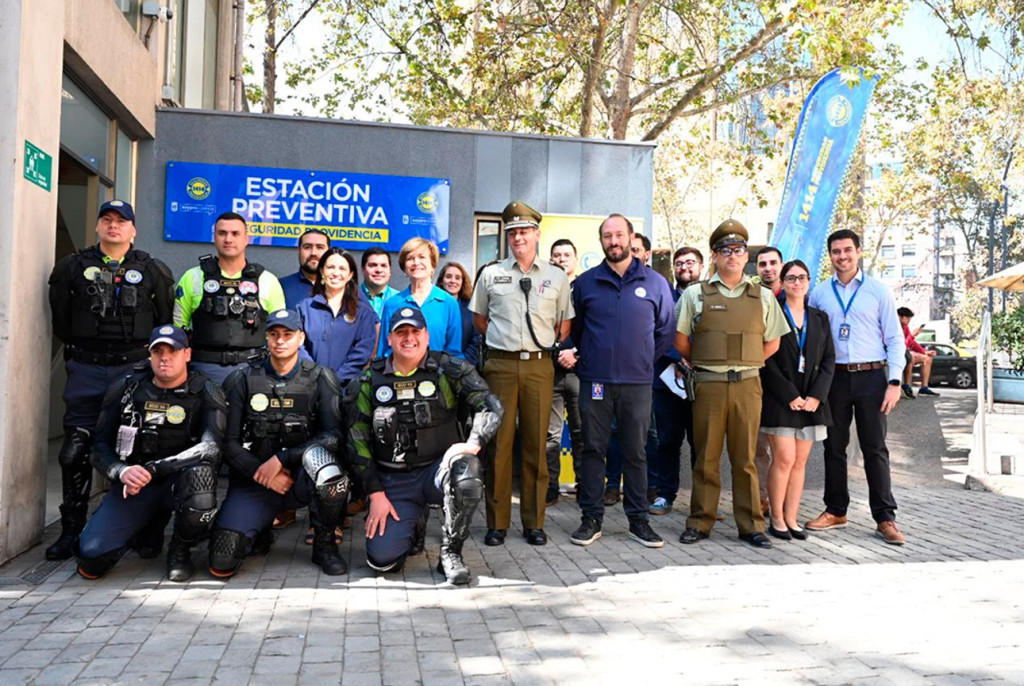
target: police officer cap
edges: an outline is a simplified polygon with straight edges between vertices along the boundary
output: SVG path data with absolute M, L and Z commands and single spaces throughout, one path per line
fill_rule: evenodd
M 410 325 L 418 329 L 426 328 L 427 324 L 424 316 L 421 310 L 417 307 L 401 307 L 393 313 L 390 320 L 389 331 L 393 332 L 402 325 Z
M 189 339 L 187 333 L 182 329 L 176 326 L 168 325 L 165 325 L 154 328 L 151 334 L 148 348 L 151 350 L 157 345 L 162 343 L 167 344 L 176 350 L 178 350 L 190 347 Z
M 267 329 L 268 331 L 273 327 L 279 326 L 294 331 L 302 331 L 302 323 L 296 311 L 288 309 L 281 309 L 269 314 L 267 321 Z
M 101 217 L 108 212 L 112 211 L 117 213 L 127 220 L 133 223 L 135 222 L 135 214 L 132 205 L 124 201 L 115 199 L 102 204 L 99 210 L 98 217 Z
M 711 235 L 709 242 L 711 248 L 714 252 L 728 245 L 746 245 L 749 238 L 748 232 L 744 226 L 739 222 L 732 219 L 728 219 L 720 224 Z
M 542 219 L 542 215 L 538 212 L 524 203 L 515 200 L 507 205 L 502 214 L 502 219 L 505 231 L 517 228 L 528 227 L 538 228 Z

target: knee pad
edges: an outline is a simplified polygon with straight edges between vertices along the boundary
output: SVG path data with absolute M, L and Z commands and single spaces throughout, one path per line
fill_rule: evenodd
M 209 548 L 209 564 L 211 573 L 215 576 L 222 577 L 228 577 L 233 575 L 241 564 L 245 557 L 248 545 L 248 540 L 244 533 L 227 529 L 215 528 L 211 532 Z
M 303 467 L 318 488 L 335 480 L 342 476 L 343 472 L 337 463 L 334 453 L 321 445 L 315 445 L 304 451 L 302 458 Z
M 484 485 L 481 475 L 480 459 L 472 455 L 464 455 L 453 463 L 451 469 L 451 482 L 454 495 L 459 502 L 474 503 L 483 498 L 484 492 Z
M 107 552 L 96 556 L 88 557 L 83 557 L 80 545 L 76 542 L 74 551 L 78 562 L 77 572 L 84 578 L 90 580 L 95 580 L 103 576 L 113 567 L 123 554 L 122 549 Z
M 189 508 L 204 511 L 213 511 L 216 506 L 216 491 L 217 475 L 215 470 L 211 465 L 203 464 L 186 469 L 179 474 L 176 485 L 178 498 L 182 508 Z
M 184 505 L 177 510 L 174 530 L 176 534 L 186 539 L 194 539 L 201 535 L 210 525 L 216 512 L 216 508 L 198 509 Z
M 61 467 L 80 467 L 83 463 L 88 464 L 88 457 L 92 442 L 91 432 L 85 428 L 77 427 L 66 430 L 62 446 L 58 456 L 58 462 Z
M 379 573 L 388 573 L 400 571 L 404 565 L 408 553 L 404 553 L 395 560 L 389 563 L 380 563 L 374 560 L 371 556 L 367 555 L 367 565 Z

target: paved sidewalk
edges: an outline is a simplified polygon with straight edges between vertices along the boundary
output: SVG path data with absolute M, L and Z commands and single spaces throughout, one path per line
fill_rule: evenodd
M 718 523 L 711 539 L 690 547 L 675 542 L 685 522 L 682 512 L 654 518 L 653 527 L 668 540 L 663 550 L 648 550 L 628 539 L 621 505 L 609 510 L 602 539 L 586 549 L 571 545 L 567 538 L 579 521 L 575 504 L 565 499 L 548 512 L 549 546 L 534 549 L 514 530 L 503 548 L 482 547 L 483 527 L 478 521 L 465 553 L 475 577 L 470 588 L 451 588 L 437 573 L 438 521 L 432 517 L 427 555 L 411 559 L 402 575 L 379 579 L 368 570 L 356 533 L 347 532 L 343 548 L 353 565 L 349 577 L 323 577 L 312 565 L 298 525 L 284 531 L 269 558 L 249 558 L 237 578 L 223 584 L 202 573 L 185 586 L 162 580 L 163 559 L 144 561 L 131 554 L 99 583 L 80 580 L 69 561 L 48 575 L 41 546 L 0 570 L 0 683 L 289 684 L 624 684 L 642 677 L 670 684 L 1024 684 L 1024 555 L 1019 548 L 1024 499 L 942 486 L 897 488 L 901 525 L 910 542 L 903 548 L 886 546 L 872 535 L 862 478 L 852 478 L 851 527 L 760 552 L 738 541 L 732 520 Z M 804 496 L 804 515 L 817 515 L 820 489 Z

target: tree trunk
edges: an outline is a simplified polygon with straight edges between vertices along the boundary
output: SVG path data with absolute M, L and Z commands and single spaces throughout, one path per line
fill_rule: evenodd
M 623 141 L 626 137 L 632 113 L 632 105 L 630 95 L 630 87 L 632 83 L 636 57 L 636 50 L 641 17 L 650 0 L 630 0 L 626 9 L 626 17 L 622 30 L 619 59 L 616 78 L 608 109 L 613 139 Z
M 277 0 L 265 0 L 266 16 L 265 46 L 263 63 L 264 71 L 264 86 L 263 113 L 274 113 L 275 109 L 276 63 L 276 51 L 277 47 L 276 34 Z
M 583 91 L 580 136 L 585 138 L 590 136 L 592 132 L 595 100 L 599 80 L 604 67 L 604 51 L 608 27 L 614 15 L 617 5 L 615 0 L 607 0 L 606 7 L 603 11 L 595 2 L 597 26 L 592 42 L 589 58 L 586 68 L 586 76 Z

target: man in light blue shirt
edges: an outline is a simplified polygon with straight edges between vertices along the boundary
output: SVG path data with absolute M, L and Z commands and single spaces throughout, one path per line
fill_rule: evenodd
M 805 525 L 810 530 L 819 531 L 846 527 L 849 498 L 846 452 L 850 437 L 850 422 L 856 416 L 858 440 L 862 450 L 872 515 L 877 524 L 876 535 L 888 544 L 902 545 L 906 540 L 895 524 L 896 503 L 892 494 L 889 455 L 885 442 L 886 418 L 901 397 L 901 381 L 905 360 L 905 343 L 892 293 L 880 282 L 859 270 L 861 252 L 859 235 L 849 230 L 838 230 L 828 237 L 828 247 L 835 274 L 815 288 L 809 297 L 809 305 L 825 311 L 829 316 L 836 355 L 836 373 L 828 398 L 833 421 L 824 444 L 825 460 L 825 512 Z
M 400 292 L 389 285 L 391 274 L 391 257 L 387 251 L 379 247 L 371 247 L 363 252 L 361 259 L 361 268 L 364 276 L 360 288 L 369 301 L 378 317 L 382 314 L 384 302 Z

